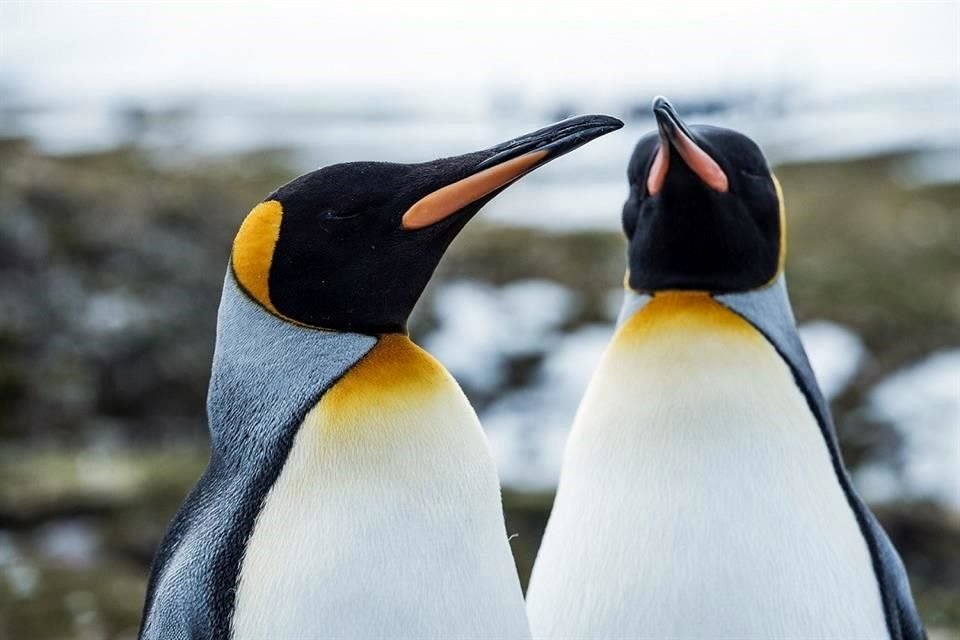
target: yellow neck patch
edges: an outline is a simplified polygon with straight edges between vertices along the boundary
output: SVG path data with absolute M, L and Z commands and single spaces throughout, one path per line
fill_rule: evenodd
M 777 271 L 771 279 L 768 284 L 774 282 L 780 274 L 784 271 L 785 265 L 787 246 L 787 240 L 786 217 L 784 196 L 780 182 L 775 175 L 771 174 L 772 179 L 776 192 L 778 201 L 780 222 L 779 229 L 780 233 L 779 242 L 779 250 Z
M 747 321 L 725 307 L 705 292 L 687 291 L 666 291 L 659 292 L 624 324 L 618 332 L 615 341 L 662 340 L 668 335 L 673 336 L 682 335 L 689 331 L 708 331 L 719 334 L 728 334 L 732 333 L 761 335 Z
M 270 300 L 269 289 L 269 275 L 275 248 L 279 235 L 282 216 L 282 206 L 278 201 L 270 200 L 259 204 L 251 211 L 243 222 L 234 241 L 231 259 L 235 276 L 244 290 L 266 308 L 276 315 L 280 315 Z
M 403 334 L 386 334 L 381 337 L 375 346 L 326 393 L 320 401 L 327 415 L 354 416 L 410 408 L 414 409 L 437 390 L 451 386 L 459 390 L 449 373 L 438 361 Z

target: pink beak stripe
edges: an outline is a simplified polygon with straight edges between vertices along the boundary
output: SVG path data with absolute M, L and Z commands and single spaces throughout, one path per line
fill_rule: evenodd
M 675 127 L 673 144 L 686 165 L 707 185 L 714 190 L 720 192 L 727 192 L 729 188 L 727 176 L 716 162 L 694 142 L 679 129 Z M 669 159 L 670 155 L 665 143 L 661 142 L 659 146 L 647 180 L 647 190 L 652 195 L 659 193 L 663 186 L 669 167 Z

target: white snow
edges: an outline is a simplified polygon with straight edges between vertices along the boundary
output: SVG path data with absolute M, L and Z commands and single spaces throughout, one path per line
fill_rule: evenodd
M 84 311 L 84 326 L 92 333 L 107 333 L 118 332 L 140 324 L 147 320 L 147 314 L 142 304 L 131 295 L 121 292 L 106 292 L 93 294 L 87 301 Z
M 442 362 L 467 390 L 485 393 L 495 392 L 502 386 L 511 358 L 544 355 L 530 387 L 504 394 L 481 415 L 504 485 L 527 489 L 552 489 L 557 481 L 564 443 L 580 398 L 599 357 L 612 334 L 612 326 L 589 326 L 565 335 L 560 329 L 574 310 L 575 295 L 562 285 L 547 280 L 522 280 L 498 288 L 474 281 L 458 281 L 445 285 L 434 294 L 433 306 L 439 328 L 423 340 L 423 346 Z
M 849 329 L 838 324 L 822 320 L 817 320 L 805 324 L 799 328 L 800 336 L 823 394 L 828 401 L 842 393 L 862 366 L 866 353 L 864 345 L 859 336 Z
M 554 488 L 558 480 L 566 438 L 581 398 L 596 366 L 613 333 L 613 325 L 588 325 L 566 335 L 546 357 L 538 372 L 534 386 L 505 395 L 481 415 L 481 421 L 491 441 L 503 484 L 517 489 L 546 490 Z
M 440 327 L 423 340 L 423 346 L 443 363 L 466 389 L 482 392 L 492 392 L 500 385 L 506 372 L 507 358 L 546 351 L 560 339 L 559 329 L 573 310 L 574 296 L 568 289 L 554 282 L 543 280 L 522 280 L 497 288 L 480 282 L 457 281 L 444 286 L 435 293 L 433 303 Z
M 35 533 L 34 542 L 38 550 L 46 557 L 72 567 L 90 567 L 98 562 L 97 554 L 100 543 L 99 537 L 95 529 L 90 525 L 77 520 L 66 520 L 68 521 L 50 523 L 42 527 Z
M 887 466 L 876 463 L 866 466 L 855 475 L 859 485 L 868 500 L 880 502 L 902 499 L 933 500 L 960 511 L 960 348 L 935 354 L 916 364 L 890 375 L 873 389 L 869 397 L 869 412 L 874 418 L 891 422 L 904 440 L 898 464 Z
M 6 587 L 14 600 L 27 599 L 33 596 L 39 587 L 39 574 L 36 568 L 32 566 L 18 548 L 12 535 L 0 530 L 0 583 L 6 583 Z

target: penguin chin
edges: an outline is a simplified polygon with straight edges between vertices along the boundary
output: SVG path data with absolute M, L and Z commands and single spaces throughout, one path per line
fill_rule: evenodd
M 770 224 L 771 215 L 755 215 L 751 206 L 735 193 L 712 191 L 703 186 L 684 183 L 681 190 L 669 185 L 658 195 L 646 197 L 639 205 L 630 205 L 624 212 L 625 232 L 627 236 L 629 269 L 628 287 L 639 292 L 650 292 L 662 290 L 690 290 L 723 293 L 743 292 L 764 287 L 772 282 L 780 269 L 780 230 Z

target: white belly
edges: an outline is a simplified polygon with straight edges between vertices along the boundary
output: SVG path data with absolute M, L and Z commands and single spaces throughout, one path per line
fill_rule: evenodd
M 790 372 L 775 350 L 747 323 L 710 300 L 671 302 L 658 296 L 619 331 L 583 399 L 568 445 L 558 494 L 528 592 L 528 612 L 534 638 L 768 639 L 781 638 L 877 639 L 887 637 L 879 591 L 866 544 L 835 475 L 821 432 Z
M 435 361 L 403 338 L 388 337 L 328 393 L 304 421 L 282 473 L 268 495 L 248 545 L 241 572 L 233 624 L 235 640 L 335 638 L 528 638 L 529 634 L 518 579 L 506 536 L 495 469 L 475 414 L 457 385 Z

